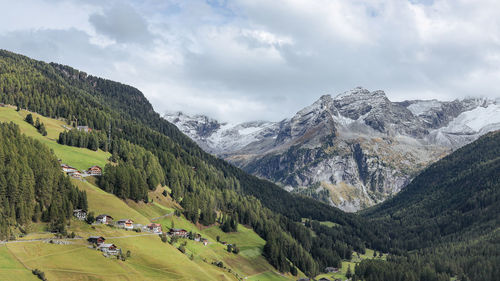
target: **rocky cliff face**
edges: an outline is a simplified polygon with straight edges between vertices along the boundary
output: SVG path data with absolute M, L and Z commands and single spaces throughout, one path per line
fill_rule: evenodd
M 313 104 L 303 109 L 291 118 L 276 122 L 252 122 L 240 124 L 222 124 L 202 116 L 189 117 L 179 113 L 166 115 L 166 119 L 173 123 L 207 150 L 222 157 L 249 172 L 281 184 L 286 190 L 306 194 L 347 211 L 356 211 L 382 201 L 401 190 L 423 168 L 457 148 L 469 143 L 488 131 L 500 129 L 500 101 L 480 99 L 467 99 L 448 102 L 432 101 L 419 101 L 391 102 L 382 91 L 371 92 L 360 87 L 333 97 L 326 94 Z

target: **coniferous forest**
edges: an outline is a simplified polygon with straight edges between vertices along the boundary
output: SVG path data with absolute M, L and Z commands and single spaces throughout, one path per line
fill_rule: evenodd
M 499 209 L 500 134 L 490 134 L 438 162 L 418 176 L 407 189 L 392 199 L 361 214 L 349 214 L 309 198 L 291 194 L 272 183 L 255 177 L 205 152 L 175 127 L 160 117 L 140 91 L 130 86 L 92 76 L 67 66 L 45 63 L 5 51 L 0 51 L 0 103 L 10 104 L 53 118 L 64 119 L 70 127 L 75 124 L 89 126 L 93 132 L 87 133 L 71 130 L 60 134 L 59 144 L 109 151 L 112 155 L 98 184 L 104 190 L 125 199 L 148 202 L 148 192 L 163 184 L 170 187 L 172 196 L 182 207 L 183 214 L 192 222 L 207 225 L 219 223 L 222 230 L 228 232 L 235 231 L 237 223 L 251 226 L 266 242 L 263 253 L 267 260 L 281 272 L 295 272 L 299 269 L 309 276 L 315 276 L 327 266 L 339 267 L 342 259 L 351 259 L 354 250 L 362 254 L 368 248 L 390 254 L 386 260 L 363 261 L 353 269 L 353 280 L 449 280 L 453 276 L 463 280 L 494 280 L 499 274 Z M 0 174 L 0 187 L 7 191 L 2 196 L 0 233 L 8 237 L 10 226 L 21 225 L 27 220 L 40 220 L 50 222 L 57 228 L 69 215 L 68 210 L 76 206 L 86 208 L 85 193 L 79 193 L 60 172 L 57 161 L 48 149 L 24 136 L 12 125 L 2 125 L 3 135 L 16 135 L 17 145 L 1 140 L 0 145 L 34 146 L 38 149 L 25 149 L 19 154 L 14 175 L 10 175 L 12 165 L 3 165 L 4 172 Z M 50 169 L 51 177 L 39 182 L 32 180 L 39 175 L 37 163 L 31 157 L 46 157 L 52 165 L 44 165 L 41 169 Z M 10 164 L 12 156 L 9 151 L 19 151 L 9 147 L 0 151 L 0 160 Z M 322 226 L 319 221 L 335 222 L 335 227 Z M 35 156 L 29 152 L 44 151 L 43 155 Z M 11 186 L 11 182 L 16 182 L 16 189 Z
M 54 154 L 45 146 L 39 142 L 21 134 L 19 129 L 15 124 L 0 123 L 0 236 L 2 240 L 10 237 L 13 228 L 21 227 L 30 221 L 37 222 L 41 221 L 50 223 L 50 230 L 64 233 L 66 222 L 73 214 L 73 208 L 87 209 L 87 202 L 86 193 L 78 191 L 71 183 L 68 177 L 61 173 L 59 164 Z

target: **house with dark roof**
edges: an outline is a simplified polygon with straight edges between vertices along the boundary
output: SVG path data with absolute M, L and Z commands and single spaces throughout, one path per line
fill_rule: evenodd
M 100 245 L 100 244 L 104 243 L 104 242 L 106 239 L 104 237 L 100 236 L 90 236 L 87 240 L 89 243 L 94 244 Z
M 96 222 L 99 223 L 104 224 L 108 224 L 112 222 L 113 218 L 113 217 L 110 216 L 105 214 L 101 214 L 96 217 Z
M 87 217 L 87 212 L 81 209 L 77 209 L 73 210 L 73 214 L 75 218 L 76 217 L 79 220 L 85 220 Z

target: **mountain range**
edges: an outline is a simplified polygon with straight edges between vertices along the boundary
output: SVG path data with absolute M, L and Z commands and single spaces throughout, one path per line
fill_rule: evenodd
M 278 122 L 256 121 L 233 124 L 221 122 L 202 115 L 190 116 L 181 112 L 166 113 L 163 117 L 175 125 L 205 150 L 222 158 L 250 173 L 277 183 L 289 191 L 304 194 L 328 203 L 345 211 L 357 211 L 383 201 L 402 190 L 415 176 L 432 163 L 486 133 L 500 128 L 500 99 L 468 98 L 451 101 L 425 100 L 411 100 L 399 102 L 391 102 L 383 91 L 372 91 L 359 87 L 335 96 L 323 95 L 315 103 L 300 110 L 292 117 Z

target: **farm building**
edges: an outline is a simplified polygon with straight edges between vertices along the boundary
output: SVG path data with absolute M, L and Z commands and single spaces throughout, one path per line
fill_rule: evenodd
M 78 172 L 78 170 L 77 169 L 65 164 L 61 164 L 61 169 L 62 167 L 63 172 L 70 173 L 74 172 Z
M 80 220 L 85 220 L 87 217 L 87 212 L 81 209 L 75 209 L 73 212 L 74 217 L 75 217 Z
M 100 244 L 104 243 L 104 242 L 106 239 L 104 237 L 100 236 L 90 236 L 87 240 L 89 243 L 94 244 L 100 245 Z
M 127 229 L 133 229 L 133 221 L 130 219 L 123 219 L 118 221 L 117 220 L 116 224 L 119 228 L 120 227 Z
M 202 239 L 200 240 L 204 245 L 205 246 L 209 245 L 208 244 L 208 239 L 204 238 L 200 238 Z
M 102 214 L 96 217 L 96 222 L 99 223 L 104 224 L 108 224 L 112 222 L 113 218 L 111 216 L 104 214 Z
M 76 172 L 72 172 L 68 173 L 69 176 L 75 179 L 82 179 L 83 176 L 82 175 L 79 171 L 74 171 Z
M 87 133 L 92 131 L 92 129 L 87 126 L 78 126 L 75 128 L 79 131 L 82 131 Z
M 338 268 L 332 267 L 326 267 L 324 270 L 325 273 L 333 273 L 331 272 L 335 273 L 339 271 Z
M 146 228 L 150 231 L 154 233 L 161 234 L 162 232 L 162 228 L 161 224 L 153 223 L 151 223 L 147 225 Z
M 113 244 L 107 244 L 103 243 L 98 246 L 98 248 L 99 250 L 107 254 L 112 255 L 116 255 L 119 253 L 119 249 Z
M 184 229 L 171 228 L 169 234 L 172 236 L 181 237 L 186 238 L 188 234 L 188 232 Z
M 98 166 L 95 165 L 95 166 L 90 167 L 87 171 L 88 174 L 95 176 L 101 176 L 102 174 L 102 168 Z

